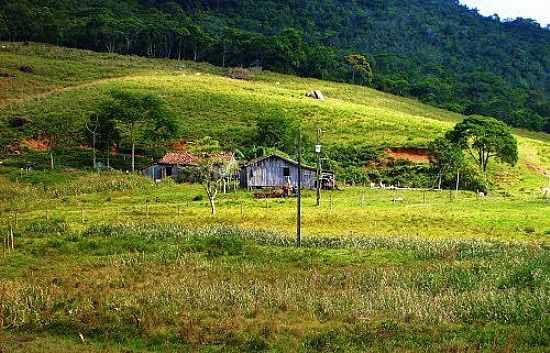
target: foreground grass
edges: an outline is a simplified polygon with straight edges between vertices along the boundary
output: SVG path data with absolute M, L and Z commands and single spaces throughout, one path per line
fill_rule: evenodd
M 531 195 L 515 196 L 494 195 L 482 200 L 469 193 L 376 190 L 349 188 L 324 194 L 322 208 L 315 208 L 313 193 L 305 193 L 303 248 L 294 248 L 295 200 L 255 200 L 250 193 L 239 191 L 220 195 L 218 216 L 211 216 L 200 185 L 153 184 L 145 178 L 121 173 L 96 174 L 76 171 L 19 173 L 6 168 L 0 179 L 0 235 L 14 232 L 15 250 L 0 257 L 0 352 L 11 352 L 398 352 L 546 352 L 549 346 L 550 266 L 548 202 Z M 403 197 L 404 201 L 393 205 L 393 196 Z
M 301 249 L 294 248 L 292 240 L 283 234 L 223 227 L 195 229 L 167 223 L 130 223 L 94 225 L 77 232 L 59 220 L 26 223 L 24 236 L 17 238 L 17 252 L 0 260 L 0 295 L 3 299 L 0 309 L 1 334 L 0 347 L 10 352 L 55 351 L 124 352 L 171 351 L 276 352 L 416 352 L 544 352 L 548 348 L 550 323 L 547 310 L 550 304 L 549 279 L 550 258 L 547 247 L 493 242 L 449 241 L 376 237 L 356 239 L 326 238 L 306 241 Z

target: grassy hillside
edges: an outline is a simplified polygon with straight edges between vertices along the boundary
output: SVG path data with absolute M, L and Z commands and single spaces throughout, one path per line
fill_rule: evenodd
M 481 199 L 473 193 L 406 190 L 373 190 L 358 186 L 323 192 L 322 205 L 316 208 L 314 192 L 303 193 L 303 247 L 293 247 L 296 199 L 259 199 L 243 190 L 218 195 L 218 214 L 212 217 L 201 185 L 162 183 L 119 171 L 99 173 L 71 168 L 24 171 L 9 165 L 9 160 L 35 158 L 38 153 L 2 157 L 0 169 L 0 236 L 3 245 L 0 262 L 0 353 L 104 352 L 116 353 L 141 352 L 350 352 L 488 352 L 547 353 L 550 325 L 547 307 L 550 301 L 549 204 L 536 189 L 546 182 L 540 171 L 550 166 L 550 141 L 547 135 L 517 132 L 522 160 L 516 168 L 494 165 L 492 171 L 502 191 Z M 0 71 L 15 74 L 16 78 L 1 78 L 0 135 L 18 139 L 35 135 L 32 126 L 14 130 L 5 124 L 10 117 L 25 116 L 35 121 L 58 114 L 80 125 L 113 87 L 152 92 L 166 99 L 182 127 L 182 138 L 195 139 L 209 134 L 227 145 L 240 145 L 253 133 L 257 114 L 275 109 L 303 122 L 304 130 L 313 130 L 318 123 L 326 132 L 324 137 L 328 145 L 366 143 L 376 146 L 422 146 L 451 127 L 463 117 L 365 88 L 263 72 L 250 82 L 227 79 L 219 69 L 210 66 L 107 55 L 32 44 L 28 46 L 9 44 L 0 51 Z M 321 89 L 329 99 L 322 103 L 303 97 L 308 89 Z M 32 75 L 17 71 L 20 65 L 33 66 Z M 80 157 L 89 158 L 90 150 L 82 147 Z M 13 248 L 5 246 L 13 233 Z
M 19 139 L 34 135 L 32 127 L 17 131 L 6 127 L 6 119 L 15 116 L 26 116 L 35 122 L 53 115 L 60 115 L 80 126 L 114 87 L 155 93 L 165 99 L 178 118 L 184 139 L 195 139 L 208 135 L 220 140 L 225 146 L 238 146 L 247 143 L 253 134 L 256 117 L 264 112 L 277 111 L 302 122 L 304 131 L 312 133 L 318 124 L 325 131 L 324 144 L 355 144 L 364 143 L 375 146 L 424 146 L 436 136 L 442 134 L 461 119 L 461 115 L 437 109 L 409 99 L 401 98 L 357 86 L 300 78 L 265 72 L 258 74 L 253 81 L 241 81 L 224 77 L 220 68 L 194 63 L 103 54 L 36 44 L 27 45 L 4 43 L 0 50 L 0 71 L 15 75 L 15 78 L 0 78 L 0 123 L 4 127 L 1 132 L 10 139 Z M 531 191 L 543 185 L 545 181 L 541 171 L 550 168 L 550 138 L 548 134 L 518 131 L 517 135 L 520 145 L 520 162 L 516 168 L 494 167 L 493 173 L 497 175 L 500 185 L 514 191 L 524 190 Z M 305 91 L 318 88 L 329 98 L 324 103 L 304 97 Z M 33 73 L 18 72 L 18 68 L 23 65 L 32 66 Z

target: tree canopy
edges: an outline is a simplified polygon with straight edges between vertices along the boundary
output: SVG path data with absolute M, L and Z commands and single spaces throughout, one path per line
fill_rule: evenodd
M 111 93 L 111 99 L 103 103 L 97 113 L 98 121 L 106 127 L 115 127 L 117 131 L 116 134 L 108 134 L 108 138 L 118 137 L 122 140 L 126 140 L 132 147 L 132 170 L 135 170 L 135 147 L 137 143 L 144 143 L 157 144 L 174 136 L 177 132 L 177 126 L 173 117 L 166 108 L 164 102 L 156 96 L 129 91 L 119 90 L 113 90 Z
M 448 132 L 446 137 L 450 141 L 456 144 L 469 153 L 484 173 L 487 171 L 488 163 L 492 158 L 496 158 L 503 162 L 514 166 L 518 160 L 518 153 L 517 142 L 510 129 L 506 124 L 493 118 L 478 116 L 467 117 L 463 122 L 456 125 L 454 129 Z

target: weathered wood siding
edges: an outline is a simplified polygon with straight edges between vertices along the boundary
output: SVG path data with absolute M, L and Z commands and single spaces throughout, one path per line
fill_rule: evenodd
M 289 184 L 293 187 L 297 187 L 298 175 L 298 166 L 280 158 L 272 157 L 247 166 L 242 169 L 241 180 L 242 187 L 252 188 L 269 187 L 282 187 Z M 305 188 L 315 188 L 316 182 L 316 171 L 303 167 L 302 170 L 302 186 Z M 289 176 L 284 176 L 285 168 L 288 168 Z
M 180 168 L 173 165 L 155 164 L 143 169 L 143 175 L 151 178 L 154 180 L 160 180 L 164 179 L 168 177 L 177 177 L 180 173 Z

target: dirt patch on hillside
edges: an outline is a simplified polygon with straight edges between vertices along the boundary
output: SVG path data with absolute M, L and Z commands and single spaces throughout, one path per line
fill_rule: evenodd
M 37 151 L 42 152 L 47 151 L 49 147 L 49 141 L 45 138 L 39 138 L 35 139 L 31 138 L 28 138 L 21 141 L 21 144 L 29 149 L 33 151 Z
M 550 171 L 547 171 L 543 168 L 535 164 L 528 162 L 526 162 L 527 167 L 531 170 L 542 175 L 550 175 Z
M 186 140 L 179 140 L 172 144 L 171 144 L 168 146 L 172 151 L 177 152 L 187 152 L 188 150 L 188 144 Z
M 392 158 L 396 160 L 404 160 L 416 163 L 430 163 L 430 156 L 429 151 L 425 149 L 415 148 L 385 148 L 385 153 Z

